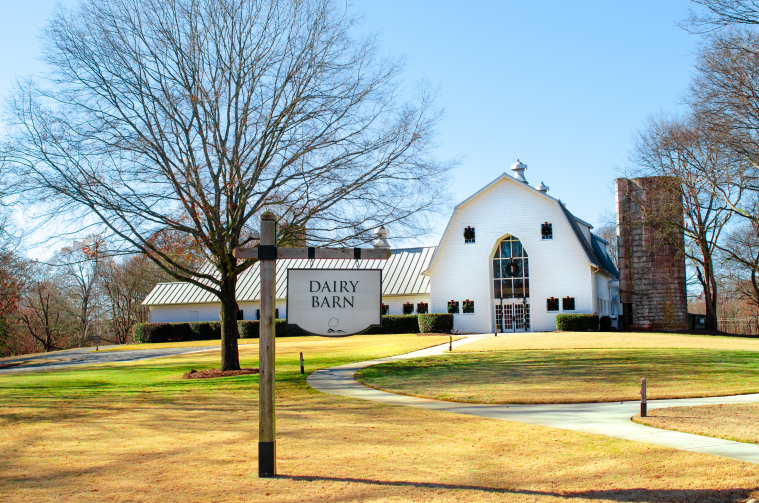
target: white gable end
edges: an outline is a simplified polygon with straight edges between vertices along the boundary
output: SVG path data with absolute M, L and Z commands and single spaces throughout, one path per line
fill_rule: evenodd
M 555 330 L 554 312 L 546 311 L 546 298 L 574 297 L 575 301 L 575 312 L 593 312 L 594 287 L 588 258 L 556 200 L 508 176 L 502 176 L 482 190 L 456 207 L 427 273 L 430 277 L 431 309 L 435 312 L 447 312 L 448 301 L 474 300 L 475 314 L 456 314 L 455 326 L 459 331 L 476 332 L 489 332 L 495 325 L 495 303 L 493 292 L 493 256 L 498 245 L 505 236 L 512 235 L 521 241 L 529 260 L 529 295 L 531 331 Z M 466 244 L 462 233 L 467 225 L 475 228 L 475 242 Z M 545 222 L 552 224 L 553 239 L 541 239 L 541 225 Z

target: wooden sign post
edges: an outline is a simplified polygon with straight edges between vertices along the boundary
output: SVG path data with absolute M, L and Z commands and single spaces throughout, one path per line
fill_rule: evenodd
M 276 274 L 276 262 L 277 258 L 288 259 L 353 259 L 357 260 L 370 259 L 389 259 L 390 249 L 382 248 L 367 249 L 355 248 L 315 248 L 311 247 L 293 248 L 277 248 L 276 243 L 276 216 L 268 211 L 261 216 L 260 243 L 257 248 L 236 248 L 233 255 L 237 259 L 259 259 L 260 265 L 259 379 L 259 478 L 276 477 L 276 440 L 274 375 L 275 371 L 275 335 L 274 331 Z

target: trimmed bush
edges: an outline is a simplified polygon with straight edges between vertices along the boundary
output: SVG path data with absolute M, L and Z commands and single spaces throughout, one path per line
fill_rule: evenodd
M 416 333 L 420 332 L 418 317 L 420 315 L 385 315 L 381 317 L 382 327 L 372 327 L 364 333 L 367 334 L 395 334 Z
M 559 314 L 555 316 L 556 329 L 559 331 L 597 331 L 599 328 L 599 318 L 597 314 Z
M 602 316 L 600 319 L 600 331 L 603 332 L 608 332 L 613 330 L 612 325 L 612 321 L 610 317 L 608 316 Z
M 259 338 L 259 321 L 247 320 L 238 321 L 238 329 L 239 335 L 241 339 Z
M 419 314 L 418 319 L 419 331 L 422 333 L 449 333 L 453 332 L 454 320 L 453 314 L 441 313 L 431 313 L 427 314 Z

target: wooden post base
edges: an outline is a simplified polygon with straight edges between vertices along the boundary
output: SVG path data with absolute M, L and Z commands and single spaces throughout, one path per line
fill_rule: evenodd
M 276 446 L 275 442 L 258 442 L 259 468 L 259 478 L 268 478 L 276 476 Z

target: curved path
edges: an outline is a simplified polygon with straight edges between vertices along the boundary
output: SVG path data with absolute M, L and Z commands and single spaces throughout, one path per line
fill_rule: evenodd
M 220 346 L 211 346 L 167 348 L 157 348 L 141 350 L 101 351 L 96 351 L 91 347 L 73 349 L 29 356 L 22 356 L 0 360 L 0 374 L 58 369 L 75 366 L 127 362 L 213 350 L 220 350 Z M 115 348 L 119 346 L 100 346 L 101 349 Z
M 307 383 L 314 388 L 326 393 L 390 404 L 407 406 L 552 427 L 597 434 L 719 456 L 755 463 L 759 463 L 759 445 L 732 441 L 649 427 L 633 422 L 629 419 L 640 412 L 640 402 L 634 401 L 605 403 L 510 405 L 471 404 L 442 401 L 395 394 L 366 387 L 355 380 L 354 375 L 359 369 L 378 364 L 444 353 L 448 346 L 446 344 L 402 355 L 344 365 L 316 371 L 308 376 Z M 678 406 L 736 403 L 759 402 L 759 394 L 687 399 L 648 400 L 648 409 Z M 487 336 L 472 336 L 453 342 L 455 347 Z

